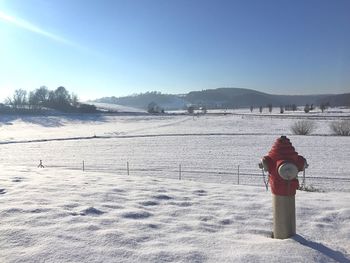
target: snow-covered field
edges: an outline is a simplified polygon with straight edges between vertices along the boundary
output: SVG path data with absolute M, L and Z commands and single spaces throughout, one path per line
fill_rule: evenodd
M 146 110 L 137 108 L 120 105 L 107 103 L 89 102 L 87 103 L 90 104 L 95 105 L 98 110 L 107 111 L 123 112 L 134 113 L 144 113 L 148 112 Z
M 0 158 L 1 163 L 8 165 L 17 164 L 35 167 L 41 158 L 47 166 L 81 169 L 84 159 L 87 168 L 112 171 L 121 170 L 125 173 L 126 163 L 129 162 L 133 174 L 142 169 L 142 175 L 153 175 L 174 178 L 178 176 L 179 165 L 181 164 L 184 178 L 200 177 L 201 180 L 210 181 L 236 182 L 238 165 L 242 174 L 255 174 L 255 178 L 248 175 L 239 177 L 241 182 L 263 185 L 257 165 L 262 156 L 266 155 L 276 138 L 283 134 L 290 138 L 297 151 L 307 159 L 310 165 L 306 173 L 309 178 L 308 183 L 326 190 L 350 190 L 349 176 L 350 166 L 350 141 L 349 137 L 331 136 L 330 123 L 340 118 L 336 117 L 330 118 L 326 112 L 324 117 L 313 121 L 317 125 L 313 136 L 296 136 L 291 134 L 290 127 L 298 118 L 285 118 L 244 114 L 240 115 L 208 115 L 197 117 L 183 115 L 177 116 L 150 116 L 76 115 L 37 117 L 19 117 L 8 116 L 0 117 L 0 143 L 3 154 Z M 210 174 L 190 173 L 185 171 L 201 171 L 202 169 Z M 350 117 L 345 112 L 342 118 Z M 332 178 L 344 178 L 341 180 L 332 180 Z M 320 177 L 329 179 L 319 180 Z
M 69 171 L 49 168 L 40 170 L 26 167 L 2 167 L 0 205 L 0 256 L 1 262 L 348 262 L 350 247 L 349 237 L 350 231 L 350 195 L 342 193 L 319 193 L 297 192 L 297 236 L 287 240 L 275 240 L 270 238 L 272 225 L 271 206 L 271 194 L 260 187 L 230 185 L 161 179 L 154 177 L 129 176 L 96 172 Z
M 291 134 L 290 127 L 296 120 L 306 118 L 302 114 L 287 118 L 276 116 L 261 116 L 244 112 L 224 115 L 186 116 L 151 116 L 73 115 L 41 117 L 37 116 L 0 116 L 0 262 L 260 262 L 350 262 L 350 138 L 330 135 L 329 123 L 340 118 L 347 119 L 350 113 L 319 113 L 317 119 L 311 119 L 318 125 L 312 136 L 297 136 Z M 297 237 L 287 240 L 275 240 L 270 238 L 272 225 L 271 194 L 264 189 L 262 178 L 252 176 L 261 173 L 257 166 L 261 157 L 267 154 L 275 140 L 282 134 L 288 136 L 298 152 L 306 158 L 309 164 L 306 182 L 325 192 L 297 192 Z M 240 169 L 240 185 L 236 185 L 238 164 Z M 43 159 L 44 169 L 37 168 L 39 161 Z M 182 180 L 178 181 L 180 163 L 182 170 Z M 125 168 L 128 161 L 130 170 L 129 177 Z M 82 160 L 86 168 L 82 172 Z

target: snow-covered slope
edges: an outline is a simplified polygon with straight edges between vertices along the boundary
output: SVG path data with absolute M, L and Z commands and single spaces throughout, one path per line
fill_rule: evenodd
M 132 107 L 130 107 L 116 104 L 106 103 L 90 102 L 88 103 L 96 106 L 98 110 L 107 111 L 113 111 L 123 113 L 121 112 L 136 113 L 146 113 L 146 110 Z
M 54 169 L 50 168 L 38 169 L 23 167 L 1 167 L 0 192 L 0 262 L 7 262 L 255 262 L 349 262 L 350 254 L 350 193 L 319 193 L 297 192 L 297 236 L 287 240 L 275 240 L 270 237 L 272 225 L 271 194 L 260 187 L 241 186 L 183 181 L 145 177 Z

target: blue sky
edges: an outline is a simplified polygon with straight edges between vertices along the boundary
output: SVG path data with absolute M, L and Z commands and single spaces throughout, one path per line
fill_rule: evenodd
M 6 0 L 0 0 L 0 100 L 10 95 L 16 89 L 34 90 L 45 84 L 51 90 L 63 85 L 84 100 L 106 96 L 119 96 L 155 90 L 165 93 L 185 93 L 189 91 L 221 87 L 231 87 L 250 88 L 269 93 L 286 94 L 339 93 L 350 92 L 350 1 L 346 0 L 227 0 L 152 0 Z

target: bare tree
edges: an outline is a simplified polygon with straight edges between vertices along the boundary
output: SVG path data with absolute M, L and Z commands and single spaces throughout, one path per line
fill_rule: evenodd
M 272 108 L 273 108 L 272 104 L 268 104 L 267 106 L 269 111 L 270 114 L 272 112 Z
M 25 90 L 21 89 L 16 89 L 14 93 L 12 97 L 13 98 L 7 98 L 7 103 L 12 106 L 12 107 L 16 109 L 22 107 L 27 104 L 27 93 Z
M 73 93 L 72 92 L 71 99 L 72 106 L 77 107 L 79 104 L 79 100 L 77 95 Z
M 284 112 L 284 106 L 282 104 L 280 107 L 280 113 L 283 114 Z
M 322 112 L 323 113 L 326 108 L 327 110 L 327 107 L 325 103 L 321 103 L 319 107 Z
M 40 108 L 37 97 L 36 96 L 34 91 L 31 91 L 29 94 L 28 103 L 30 108 L 35 109 L 36 109 Z
M 49 100 L 49 91 L 47 87 L 45 86 L 41 86 L 40 88 L 35 90 L 35 95 L 37 98 L 38 104 L 41 106 L 46 106 Z

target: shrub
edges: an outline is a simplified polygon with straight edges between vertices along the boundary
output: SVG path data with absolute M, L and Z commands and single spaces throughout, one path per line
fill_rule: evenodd
M 96 107 L 95 105 L 85 104 L 81 103 L 83 104 L 77 104 L 79 105 L 78 110 L 81 113 L 96 113 L 97 111 Z
M 193 114 L 195 109 L 196 108 L 192 105 L 188 106 L 187 110 L 189 114 Z
M 311 192 L 323 192 L 322 190 L 314 187 L 315 186 L 309 185 L 311 186 L 299 186 L 298 190 L 302 191 Z
M 296 121 L 291 127 L 291 132 L 292 130 L 293 134 L 300 135 L 308 135 L 312 133 L 315 129 L 316 127 L 314 123 L 314 122 L 306 120 Z
M 331 123 L 330 126 L 330 127 L 333 132 L 333 134 L 343 136 L 350 136 L 350 121 L 348 120 L 342 120 L 344 121 L 339 121 Z

